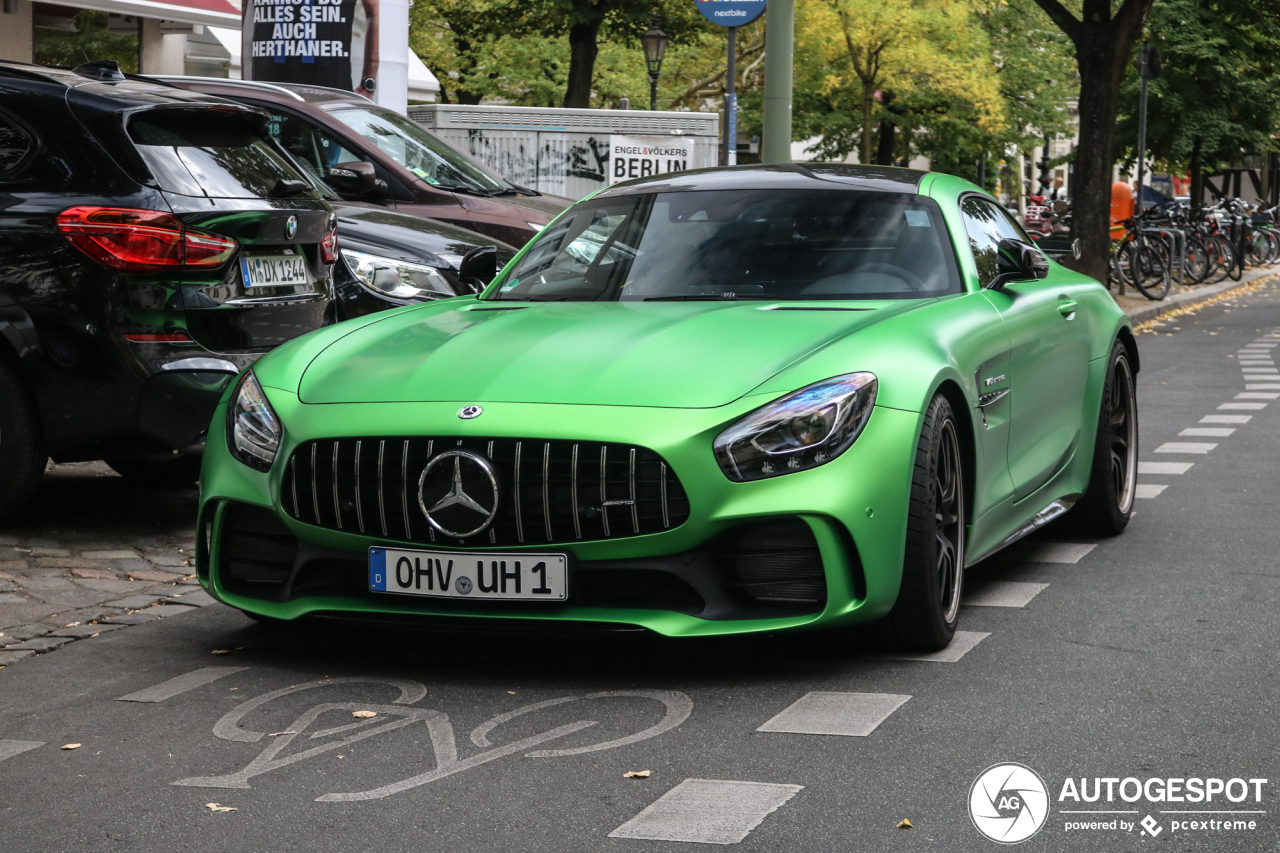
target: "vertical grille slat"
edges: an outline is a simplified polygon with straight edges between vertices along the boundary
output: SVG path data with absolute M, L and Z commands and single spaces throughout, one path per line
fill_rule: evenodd
M 384 474 L 383 469 L 385 448 L 386 440 L 380 440 L 379 445 L 377 474 L 378 504 L 381 529 L 383 537 L 387 536 L 387 523 L 384 502 Z
M 515 446 L 514 483 L 515 516 L 518 542 L 524 543 L 524 535 L 522 517 L 521 474 L 521 464 L 522 442 L 518 441 Z
M 608 445 L 601 446 L 600 461 L 600 511 L 604 534 L 606 538 L 611 536 L 608 516 L 607 479 L 607 457 Z
M 281 487 L 280 506 L 295 519 L 325 528 L 413 543 L 447 542 L 450 547 L 537 545 L 619 538 L 657 533 L 677 527 L 689 517 L 689 501 L 677 476 L 656 452 L 639 446 L 536 438 L 364 436 L 303 442 L 295 451 Z M 491 461 L 499 487 L 498 513 L 484 534 L 461 540 L 439 536 L 420 508 L 417 490 L 421 474 L 439 446 L 442 451 L 456 449 Z M 297 494 L 300 480 L 307 476 L 310 463 L 311 501 Z M 377 444 L 377 461 L 364 458 L 364 446 Z M 376 495 L 378 521 L 363 517 L 366 503 L 372 512 Z M 526 443 L 533 459 L 524 460 Z M 398 491 L 400 512 L 394 510 Z
M 310 463 L 311 467 L 310 476 L 313 507 L 315 515 L 315 523 L 318 525 L 324 525 L 320 513 L 318 491 L 316 476 L 317 458 L 318 444 L 311 445 Z
M 359 531 L 363 534 L 365 529 L 364 525 L 360 492 L 361 488 L 360 461 L 362 446 L 362 441 L 358 439 L 355 446 L 354 481 L 355 502 L 356 506 Z

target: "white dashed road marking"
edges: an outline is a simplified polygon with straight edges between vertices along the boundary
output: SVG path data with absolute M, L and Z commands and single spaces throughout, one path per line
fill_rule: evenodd
M 970 588 L 963 597 L 962 604 L 970 606 L 1004 607 L 1017 608 L 1025 607 L 1034 597 L 1047 588 L 1048 584 L 1020 582 L 988 582 Z
M 1179 475 L 1186 473 L 1196 463 L 1186 462 L 1142 462 L 1140 461 L 1138 465 L 1138 474 Z
M 769 783 L 696 779 L 686 779 L 630 820 L 610 833 L 609 837 L 647 840 L 718 844 L 738 844 L 769 815 L 798 793 L 804 786 Z
M 1265 409 L 1268 404 L 1260 402 L 1229 402 L 1218 405 L 1218 410 L 1255 411 L 1259 411 Z
M 117 698 L 117 701 L 123 701 L 145 703 L 156 703 L 205 685 L 229 675 L 248 669 L 248 667 L 231 667 L 205 667 L 171 679 L 149 688 Z
M 45 742 L 36 742 L 9 740 L 0 740 L 0 761 L 7 759 L 27 751 L 43 746 Z
M 1246 390 L 1255 390 L 1259 391 L 1276 390 L 1280 390 L 1280 384 L 1246 384 Z
M 1136 484 L 1135 497 L 1141 499 L 1150 499 L 1158 497 L 1168 486 L 1164 484 Z
M 910 695 L 814 691 L 807 694 L 758 728 L 757 732 L 848 736 L 863 737 L 868 736 L 895 711 L 910 699 Z
M 1238 425 L 1247 423 L 1252 419 L 1252 415 L 1208 415 L 1201 418 L 1199 423 L 1206 424 L 1233 424 Z
M 1179 436 L 1186 437 L 1227 437 L 1231 435 L 1236 431 L 1235 428 L 1188 428 L 1180 431 Z
M 907 652 L 878 654 L 872 657 L 881 660 L 923 661 L 952 663 L 957 662 L 968 652 L 978 645 L 981 641 L 990 636 L 989 632 L 956 631 L 951 643 L 944 650 L 928 653 L 911 653 Z
M 1280 393 L 1243 392 L 1236 395 L 1235 399 L 1249 399 L 1274 400 L 1280 398 Z
M 1215 443 L 1177 442 L 1167 442 L 1155 449 L 1155 453 L 1207 454 L 1218 445 Z M 1202 419 L 1202 422 L 1213 422 Z
M 1014 549 L 1011 554 L 1012 559 L 1028 562 L 1041 562 L 1075 564 L 1095 548 L 1097 544 L 1085 543 L 1045 542 L 1037 542 Z

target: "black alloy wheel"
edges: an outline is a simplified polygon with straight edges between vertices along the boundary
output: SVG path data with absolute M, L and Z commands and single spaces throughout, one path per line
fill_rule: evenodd
M 885 622 L 895 646 L 922 651 L 934 651 L 947 647 L 957 628 L 963 584 L 966 531 L 966 495 L 965 470 L 957 423 L 952 407 L 944 396 L 936 395 L 926 410 L 913 473 L 903 574 L 898 600 Z
M 1124 530 L 1132 514 L 1136 491 L 1138 452 L 1138 417 L 1135 382 L 1128 351 L 1122 342 L 1116 340 L 1108 365 L 1108 371 L 1100 407 L 1093 462 L 1088 489 L 1078 508 L 1079 515 L 1089 532 L 1101 535 L 1116 535 Z

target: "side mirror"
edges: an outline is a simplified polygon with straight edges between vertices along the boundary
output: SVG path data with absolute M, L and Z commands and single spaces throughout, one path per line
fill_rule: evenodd
M 472 287 L 477 293 L 491 282 L 497 274 L 497 247 L 491 245 L 476 248 L 464 255 L 459 267 L 459 279 L 464 285 Z
M 996 290 L 1002 289 L 1008 282 L 1045 279 L 1048 275 L 1049 270 L 1047 258 L 1035 247 L 1019 240 L 1006 238 L 999 241 L 997 256 L 998 274 L 987 287 Z
M 326 177 L 326 183 L 338 192 L 355 195 L 382 195 L 386 193 L 386 182 L 379 179 L 375 167 L 372 163 L 360 161 L 337 163 L 330 168 Z

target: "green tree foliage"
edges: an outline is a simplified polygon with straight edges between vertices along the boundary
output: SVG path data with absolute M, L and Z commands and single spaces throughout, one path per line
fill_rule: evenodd
M 1275 18 L 1273 0 L 1163 0 L 1154 6 L 1146 28 L 1146 36 L 1162 55 L 1162 76 L 1150 82 L 1147 132 L 1148 156 L 1167 169 L 1178 172 L 1190 170 L 1197 185 L 1201 173 L 1239 164 L 1243 154 L 1274 151 L 1276 147 L 1275 133 L 1280 124 L 1280 19 Z M 1116 141 L 1130 160 L 1135 157 L 1140 80 L 1131 67 L 1121 91 L 1121 114 Z
M 137 73 L 138 39 L 134 34 L 111 34 L 107 28 L 107 13 L 82 9 L 73 17 L 77 32 L 69 32 L 38 27 L 34 29 L 33 58 L 37 64 L 67 67 L 73 67 L 92 60 L 115 60 L 126 73 Z

